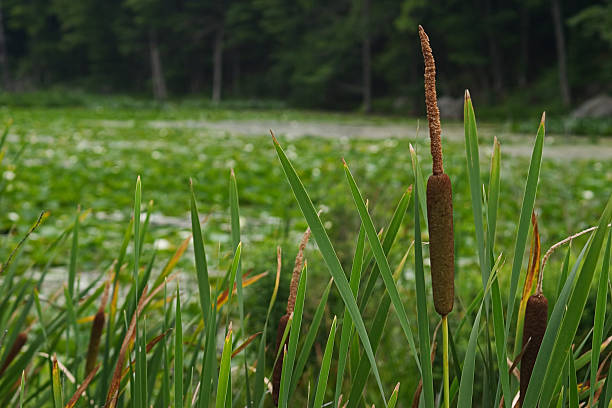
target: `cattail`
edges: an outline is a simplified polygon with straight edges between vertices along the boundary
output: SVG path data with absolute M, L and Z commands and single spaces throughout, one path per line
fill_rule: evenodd
M 296 257 L 290 285 L 290 293 L 288 299 L 286 313 L 280 318 L 277 333 L 277 341 L 276 345 L 277 355 L 279 350 L 288 345 L 289 336 L 287 336 L 284 344 L 281 344 L 283 335 L 290 317 L 293 313 L 295 305 L 299 280 L 304 260 L 304 252 L 311 234 L 310 228 L 306 229 L 299 246 L 298 253 Z M 284 357 L 283 353 L 280 353 L 273 370 L 272 382 L 273 392 L 273 399 L 275 406 L 278 406 L 278 402 L 283 361 Z M 278 261 L 280 267 L 280 255 Z
M 17 336 L 5 360 L 0 369 L 0 378 L 11 363 L 16 357 L 19 353 L 25 344 L 27 340 L 27 332 L 20 332 Z
M 87 374 L 91 372 L 95 367 L 101 338 L 105 322 L 105 315 L 104 310 L 98 310 L 94 318 L 91 331 L 90 340 L 87 353 L 86 365 L 85 372 Z
M 541 293 L 536 293 L 528 298 L 525 314 L 524 323 L 522 344 L 525 349 L 521 360 L 520 373 L 520 393 L 519 402 L 521 407 L 523 402 L 540 347 L 547 327 L 548 307 L 548 302 L 545 296 Z
M 435 63 L 427 34 L 420 25 L 419 32 L 425 64 L 425 95 L 431 145 L 431 153 L 433 161 L 433 173 L 428 179 L 426 196 L 427 200 L 427 212 L 429 228 L 429 240 L 433 295 L 435 309 L 441 316 L 445 316 L 452 311 L 454 300 L 454 242 L 452 196 L 452 188 L 450 178 L 444 173 L 442 153 L 440 116 L 437 104 L 435 81 Z

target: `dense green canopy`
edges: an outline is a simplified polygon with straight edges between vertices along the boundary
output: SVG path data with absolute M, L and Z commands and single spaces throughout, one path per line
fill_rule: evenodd
M 148 93 L 158 98 L 203 93 L 217 100 L 225 98 L 282 99 L 299 106 L 339 109 L 394 110 L 417 113 L 422 111 L 422 63 L 416 26 L 421 23 L 429 34 L 438 64 L 439 94 L 458 98 L 467 86 L 475 96 L 494 105 L 544 104 L 550 107 L 562 107 L 610 89 L 612 81 L 612 1 L 522 0 L 423 1 L 419 0 L 172 0 L 3 0 L 1 6 L 0 67 L 4 88 L 16 91 L 43 88 L 59 84 L 99 92 Z

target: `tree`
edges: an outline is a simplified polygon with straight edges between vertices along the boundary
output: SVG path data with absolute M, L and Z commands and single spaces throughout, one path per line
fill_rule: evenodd
M 557 53 L 557 59 L 559 79 L 560 89 L 563 103 L 566 107 L 570 105 L 571 99 L 570 89 L 568 79 L 567 68 L 564 29 L 561 8 L 558 0 L 551 0 L 551 12 L 554 25 L 555 41 Z

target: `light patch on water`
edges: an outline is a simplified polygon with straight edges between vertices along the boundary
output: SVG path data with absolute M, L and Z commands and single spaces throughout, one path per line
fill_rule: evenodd
M 95 127 L 110 128 L 133 128 L 135 124 L 134 120 L 86 120 L 85 124 Z

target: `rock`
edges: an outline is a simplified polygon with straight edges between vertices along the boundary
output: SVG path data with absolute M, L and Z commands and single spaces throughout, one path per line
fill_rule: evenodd
M 463 97 L 455 98 L 448 96 L 443 96 L 438 99 L 438 105 L 440 113 L 441 118 L 446 119 L 461 119 L 463 115 L 463 101 L 464 103 Z
M 612 97 L 602 94 L 589 99 L 582 104 L 575 110 L 572 113 L 572 117 L 577 118 L 585 118 L 589 117 L 594 118 L 612 118 Z

